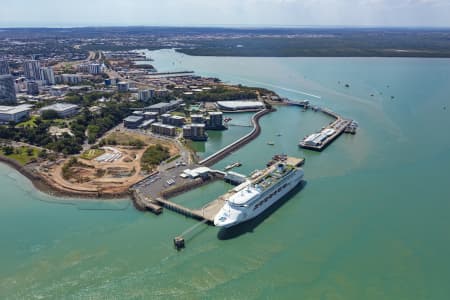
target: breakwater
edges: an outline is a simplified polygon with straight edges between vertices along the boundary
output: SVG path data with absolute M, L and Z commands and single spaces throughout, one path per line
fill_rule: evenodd
M 210 166 L 221 160 L 232 152 L 237 150 L 257 137 L 261 132 L 261 128 L 259 122 L 260 118 L 265 115 L 271 112 L 275 111 L 275 109 L 265 109 L 256 113 L 252 117 L 251 121 L 253 126 L 253 130 L 249 133 L 231 144 L 225 147 L 213 154 L 198 162 L 201 165 Z

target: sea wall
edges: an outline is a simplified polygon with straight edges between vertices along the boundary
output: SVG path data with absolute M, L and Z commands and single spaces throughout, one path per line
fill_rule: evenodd
M 252 117 L 251 121 L 253 125 L 253 130 L 249 133 L 243 137 L 229 145 L 223 148 L 217 152 L 200 161 L 199 164 L 206 166 L 210 166 L 221 160 L 232 152 L 237 150 L 245 145 L 257 137 L 258 137 L 261 132 L 261 128 L 259 122 L 260 118 L 265 115 L 276 110 L 272 108 L 273 109 L 267 109 L 260 111 L 254 115 Z

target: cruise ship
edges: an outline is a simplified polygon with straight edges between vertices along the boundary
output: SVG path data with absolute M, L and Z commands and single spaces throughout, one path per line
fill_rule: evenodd
M 279 200 L 298 185 L 302 180 L 305 172 L 300 167 L 304 160 L 285 156 L 277 156 L 277 159 L 266 169 L 262 171 L 256 171 L 243 183 L 233 189 L 223 196 L 224 205 L 214 218 L 214 226 L 228 228 L 256 217 Z

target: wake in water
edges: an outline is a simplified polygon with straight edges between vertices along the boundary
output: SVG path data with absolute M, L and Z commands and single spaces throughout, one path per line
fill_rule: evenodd
M 318 99 L 321 99 L 321 96 L 316 95 L 302 91 L 285 87 L 268 83 L 264 82 L 257 81 L 241 77 L 235 77 L 238 79 L 245 81 L 252 82 L 257 84 L 269 86 L 273 88 L 281 89 L 282 90 L 299 94 L 304 95 Z

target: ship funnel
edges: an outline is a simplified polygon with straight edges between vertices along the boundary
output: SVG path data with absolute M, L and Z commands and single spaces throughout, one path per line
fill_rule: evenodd
M 280 172 L 284 171 L 284 166 L 285 168 L 284 164 L 280 163 L 279 165 L 278 163 L 277 170 Z

